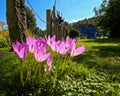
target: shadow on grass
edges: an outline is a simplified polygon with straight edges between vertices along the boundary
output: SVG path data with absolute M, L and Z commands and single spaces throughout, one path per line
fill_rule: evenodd
M 89 42 L 102 43 L 120 43 L 120 39 L 118 38 L 112 38 L 114 39 L 109 38 L 105 38 L 103 39 L 88 39 L 87 41 L 87 39 L 83 42 Z
M 81 64 L 81 63 L 88 67 L 90 69 L 92 69 L 93 68 L 99 72 L 102 72 L 108 75 L 109 75 L 109 81 L 110 79 L 114 81 L 115 80 L 120 81 L 120 46 L 114 46 L 110 45 L 112 46 L 94 46 L 90 49 L 85 51 L 86 52 L 81 55 L 74 58 L 73 61 L 77 62 L 77 64 Z
M 116 38 L 110 39 L 112 38 L 107 38 L 105 39 L 95 39 L 94 42 L 101 43 L 120 43 L 120 39 Z
M 89 63 L 87 64 L 91 63 L 94 68 L 94 64 L 95 65 L 99 63 L 105 63 L 105 61 L 108 65 L 110 63 L 119 64 L 120 66 L 120 46 L 93 46 L 91 50 L 85 51 L 86 52 L 81 55 L 74 58 L 73 60 L 78 63 L 82 63 L 85 62 L 86 64 Z
M 116 57 L 120 56 L 120 46 L 94 46 L 91 48 L 96 49 L 98 49 L 98 51 L 94 51 L 96 55 L 98 55 L 100 57 L 115 57 L 116 55 Z
M 120 46 L 94 46 L 93 45 L 92 50 L 89 50 L 82 54 L 83 55 L 78 56 L 73 59 L 75 62 L 80 63 L 90 61 L 96 61 L 91 63 L 95 63 L 96 64 L 98 62 L 104 61 L 101 59 L 105 59 L 108 58 L 109 60 L 108 59 L 109 62 L 114 60 L 114 62 L 116 58 L 116 62 L 117 60 L 119 64 L 120 62 Z

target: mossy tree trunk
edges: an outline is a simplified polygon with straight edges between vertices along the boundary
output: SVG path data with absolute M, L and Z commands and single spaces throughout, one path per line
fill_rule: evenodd
M 8 27 L 10 36 L 10 39 L 11 43 L 14 42 L 18 41 L 21 42 L 25 42 L 26 34 L 26 30 L 27 26 L 26 19 L 25 4 L 24 5 L 25 1 L 23 0 L 6 0 L 6 5 L 7 9 L 6 7 L 7 11 L 6 14 Z

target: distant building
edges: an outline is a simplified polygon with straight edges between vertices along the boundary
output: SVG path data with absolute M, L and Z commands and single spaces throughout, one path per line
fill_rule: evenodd
M 91 24 L 80 24 L 79 27 L 80 34 L 80 38 L 86 38 L 84 37 L 91 38 L 96 38 L 96 28 Z

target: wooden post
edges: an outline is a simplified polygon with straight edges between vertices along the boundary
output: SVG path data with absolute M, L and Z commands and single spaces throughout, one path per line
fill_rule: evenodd
M 7 11 L 6 12 L 7 20 L 8 28 L 9 30 L 11 43 L 14 42 L 18 41 L 21 42 L 25 42 L 26 38 L 26 30 L 27 26 L 26 19 L 25 2 L 25 0 L 6 0 L 6 7 Z
M 47 10 L 46 13 L 47 17 L 46 15 L 47 23 L 47 27 L 46 25 L 47 29 L 47 37 L 48 35 L 52 36 L 52 11 L 51 10 Z

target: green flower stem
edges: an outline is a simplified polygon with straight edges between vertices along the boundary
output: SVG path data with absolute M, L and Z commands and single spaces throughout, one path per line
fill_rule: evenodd
M 41 81 L 42 73 L 42 71 L 41 73 L 42 69 L 41 66 L 42 68 L 42 64 L 39 64 L 38 69 L 39 67 L 38 73 L 38 77 Z
M 38 77 L 39 80 L 43 79 L 44 75 L 44 66 L 42 65 L 45 65 L 41 63 L 37 63 L 36 68 L 34 73 L 34 77 L 33 77 L 35 81 Z
M 23 73 L 23 62 L 21 60 L 20 69 L 20 82 L 22 86 L 24 86 Z
M 40 80 L 43 79 L 45 79 L 46 75 L 45 77 L 45 66 L 44 62 L 42 62 L 39 67 L 39 72 L 38 77 L 39 75 Z
M 33 75 L 34 81 L 36 79 L 38 68 L 39 70 L 39 65 L 41 64 L 37 63 L 34 69 L 34 77 Z
M 63 59 L 59 54 L 58 57 L 58 63 L 56 65 L 56 70 L 55 68 L 56 72 L 56 76 L 57 78 L 60 74 L 61 68 L 62 65 L 61 65 L 63 61 Z
M 38 68 L 39 63 L 37 62 L 36 61 L 34 57 L 33 56 L 33 60 L 31 61 L 33 61 L 31 67 L 32 74 L 31 72 L 32 76 L 32 79 L 35 80 Z
M 35 73 L 36 67 L 38 64 L 37 62 L 36 64 L 35 58 L 32 59 L 34 59 L 31 66 L 33 67 L 31 69 L 33 73 L 34 71 Z
M 64 60 L 61 67 L 62 67 L 61 70 L 61 74 L 62 74 L 66 67 L 68 63 L 68 55 L 65 55 L 65 58 L 63 58 Z
M 30 74 L 30 61 L 29 61 L 27 69 L 27 78 L 25 79 L 29 80 Z
M 30 64 L 28 64 L 27 73 L 27 78 L 25 79 L 29 80 L 31 72 L 30 68 Z
M 63 72 L 65 67 L 66 61 L 66 57 L 68 56 L 65 56 L 64 61 L 61 66 L 61 75 Z
M 31 65 L 30 67 L 31 63 L 30 60 L 31 62 L 32 58 L 34 59 L 32 55 L 34 54 L 30 53 L 30 57 L 31 61 L 30 59 L 28 64 L 27 71 L 27 76 L 26 80 L 29 80 L 31 75 Z

